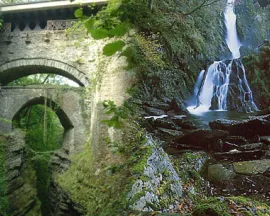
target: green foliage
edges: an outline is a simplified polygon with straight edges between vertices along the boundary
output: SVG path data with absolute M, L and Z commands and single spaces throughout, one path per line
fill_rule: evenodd
M 228 216 L 232 215 L 228 213 L 228 206 L 221 199 L 214 197 L 212 198 L 210 198 L 196 206 L 196 207 L 192 215 L 197 216 L 206 216 L 210 215 L 221 216 Z
M 63 82 L 64 77 L 60 76 L 61 75 L 51 74 L 35 74 L 27 76 L 18 79 L 8 84 L 10 86 L 20 86 L 33 85 L 48 84 L 61 85 Z
M 37 180 L 37 190 L 39 199 L 42 203 L 41 207 L 44 215 L 49 215 L 49 191 L 48 191 L 50 180 L 51 175 L 49 170 L 49 166 L 50 156 L 53 152 L 61 147 L 62 139 L 64 130 L 58 118 L 53 110 L 48 107 L 45 109 L 43 105 L 36 105 L 31 107 L 27 107 L 20 112 L 15 118 L 14 125 L 22 129 L 26 132 L 26 138 L 27 154 L 31 161 L 34 168 L 36 172 Z
M 121 51 L 124 46 L 125 46 L 125 42 L 124 42 L 120 40 L 119 41 L 113 42 L 108 44 L 104 46 L 103 50 L 103 54 L 107 56 L 111 56 L 117 52 L 117 51 Z
M 109 34 L 108 30 L 107 30 L 103 28 L 98 28 L 100 29 L 88 29 L 88 30 L 91 34 L 91 36 L 95 39 L 102 39 L 106 38 Z
M 268 43 L 261 47 L 259 53 L 252 54 L 243 58 L 243 64 L 245 65 L 247 77 L 251 82 L 251 86 L 253 90 L 253 92 L 256 96 L 258 94 L 259 103 L 261 104 L 263 108 L 268 108 L 270 105 L 269 100 L 270 102 L 270 90 L 269 92 L 270 86 L 270 46 L 269 41 Z
M 105 114 L 112 116 L 109 118 L 111 119 L 102 120 L 102 122 L 106 124 L 110 127 L 113 127 L 120 130 L 124 123 L 123 121 L 129 117 L 133 112 L 133 108 L 126 102 L 121 106 L 117 106 L 114 102 L 115 101 L 107 100 L 102 103 L 102 106 L 103 104 Z
M 5 137 L 0 135 L 0 214 L 4 216 L 9 215 L 9 205 L 7 193 L 7 180 L 6 169 L 5 164 L 6 166 L 5 153 L 6 155 L 5 148 L 5 142 L 7 142 Z
M 133 45 L 128 47 L 123 51 L 122 52 L 120 56 L 124 56 L 126 57 L 128 62 L 128 66 L 127 69 L 131 69 L 136 67 L 137 65 L 138 67 L 138 61 L 139 63 L 141 59 L 142 61 L 142 54 L 141 56 L 137 48 Z
M 78 9 L 74 12 L 74 16 L 77 18 L 82 18 L 83 16 L 83 10 L 84 9 L 80 8 Z
M 127 200 L 127 193 L 130 191 L 132 184 L 137 176 L 132 170 L 138 163 L 142 163 L 149 152 L 144 148 L 145 140 L 144 133 L 137 126 L 133 125 L 133 120 L 129 119 L 130 124 L 123 128 L 124 136 L 122 142 L 117 144 L 115 142 L 113 145 L 121 146 L 122 150 L 118 152 L 118 157 L 104 156 L 98 161 L 88 144 L 83 152 L 72 157 L 72 164 L 70 169 L 56 178 L 58 183 L 69 193 L 72 200 L 84 207 L 86 211 L 84 214 L 89 216 L 96 215 L 103 216 L 122 215 L 120 216 L 130 215 L 129 204 L 130 204 Z M 110 107 L 114 106 L 113 110 L 116 107 L 111 103 Z
M 49 215 L 50 204 L 49 197 L 49 187 L 51 175 L 49 168 L 50 158 L 51 154 L 62 146 L 62 142 L 64 130 L 60 122 L 58 117 L 55 113 L 59 107 L 49 99 L 46 99 L 43 105 L 28 106 L 21 110 L 13 119 L 13 125 L 25 131 L 26 137 L 25 137 L 27 157 L 31 162 L 36 174 L 37 182 L 36 188 L 37 188 L 38 197 L 41 202 L 41 210 L 43 215 Z M 36 74 L 34 75 L 21 78 L 9 84 L 12 86 L 21 85 L 42 84 L 60 84 L 62 79 L 53 74 Z
M 197 204 L 197 205 L 192 215 L 197 216 L 209 216 L 207 215 L 224 216 L 237 215 L 250 216 L 254 215 L 265 216 L 269 215 L 270 211 L 270 209 L 268 205 L 264 203 L 261 203 L 245 197 L 237 196 L 239 197 L 212 197 L 208 199 L 204 200 Z

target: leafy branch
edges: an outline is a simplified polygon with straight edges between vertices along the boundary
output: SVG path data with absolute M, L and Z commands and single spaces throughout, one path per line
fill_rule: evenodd
M 104 123 L 108 125 L 109 127 L 113 127 L 120 130 L 123 125 L 123 120 L 127 119 L 132 113 L 132 109 L 128 103 L 126 102 L 121 106 L 117 106 L 114 102 L 114 101 L 109 100 L 105 100 L 102 104 L 104 108 L 105 114 L 110 115 L 111 115 L 110 119 L 102 120 L 102 123 Z

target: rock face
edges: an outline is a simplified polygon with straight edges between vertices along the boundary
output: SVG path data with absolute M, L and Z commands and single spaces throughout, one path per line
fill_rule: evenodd
M 266 136 L 270 135 L 270 115 L 263 115 L 265 116 L 251 117 L 250 119 L 241 121 L 228 120 L 222 119 L 214 121 L 209 123 L 210 128 L 213 129 L 225 130 L 229 132 L 231 136 L 242 136 L 246 138 L 251 138 L 258 135 L 259 136 Z
M 24 138 L 24 134 L 18 130 L 16 130 L 8 136 L 6 143 L 6 158 L 7 176 L 8 182 L 7 180 L 8 187 L 7 194 L 8 194 L 11 212 L 11 215 L 37 215 L 41 215 L 40 208 L 40 204 L 38 201 L 36 187 L 35 189 L 36 181 L 36 177 L 35 172 L 28 160 L 25 160 L 24 150 L 25 146 Z
M 52 181 L 50 187 L 50 197 L 51 211 L 52 215 L 63 216 L 77 216 L 84 215 L 85 213 L 83 208 L 77 204 L 72 201 L 68 195 L 56 182 Z
M 152 139 L 149 135 L 147 138 L 148 142 L 144 145 L 152 148 L 152 154 L 148 158 L 145 166 L 144 167 L 143 174 L 139 177 L 140 179 L 136 180 L 132 187 L 132 189 L 128 196 L 128 200 L 132 202 L 131 208 L 135 210 L 142 211 L 152 211 L 160 209 L 167 209 L 167 211 L 176 209 L 176 207 L 182 195 L 182 187 L 181 180 L 175 170 L 168 156 L 161 147 L 159 147 L 157 142 Z
M 11 216 L 20 216 L 24 215 L 29 216 L 33 215 L 37 216 L 42 215 L 41 210 L 41 204 L 38 197 L 37 190 L 37 181 L 36 172 L 33 167 L 32 163 L 26 154 L 25 147 L 24 134 L 19 130 L 14 130 L 13 132 L 7 135 L 2 135 L 5 141 L 4 144 L 6 164 L 7 193 L 9 205 L 10 213 Z M 50 192 L 50 203 L 52 215 L 68 215 L 72 216 L 81 215 L 77 210 L 78 209 L 82 212 L 81 208 L 71 201 L 66 193 L 52 181 L 49 188 Z M 55 152 L 52 158 L 51 163 L 52 172 L 61 172 L 67 169 L 70 163 L 67 152 L 63 148 L 57 152 Z

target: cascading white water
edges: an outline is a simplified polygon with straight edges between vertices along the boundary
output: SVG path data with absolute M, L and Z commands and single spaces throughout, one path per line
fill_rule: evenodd
M 248 112 L 253 111 L 258 109 L 253 101 L 252 93 L 247 81 L 244 67 L 240 60 L 235 60 L 240 58 L 240 50 L 241 44 L 239 40 L 237 35 L 236 22 L 236 16 L 234 12 L 234 4 L 235 0 L 228 0 L 226 6 L 224 13 L 224 21 L 227 29 L 226 42 L 232 54 L 233 60 L 229 61 L 217 61 L 212 64 L 208 69 L 205 75 L 201 71 L 194 90 L 194 93 L 197 101 L 197 105 L 190 106 L 187 108 L 190 113 L 195 114 L 201 114 L 209 110 L 210 108 L 216 110 L 228 110 L 228 94 L 230 83 L 231 74 L 233 78 L 233 86 L 237 86 L 237 91 L 238 97 L 234 99 L 241 101 L 234 104 L 235 107 L 242 103 L 243 109 Z M 232 67 L 233 63 L 235 66 L 234 72 Z M 235 91 L 232 86 L 230 91 Z M 201 87 L 198 86 L 200 83 Z
M 228 46 L 228 47 L 232 53 L 232 55 L 233 59 L 240 58 L 240 52 L 239 50 L 241 46 L 241 44 L 239 40 L 237 35 L 236 22 L 236 16 L 234 12 L 234 4 L 235 0 L 228 0 L 224 14 L 226 29 L 227 29 L 226 42 Z
M 199 74 L 199 76 L 198 76 L 194 90 L 194 93 L 193 93 L 195 97 L 197 95 L 203 80 L 203 75 L 204 77 L 205 70 L 202 70 Z

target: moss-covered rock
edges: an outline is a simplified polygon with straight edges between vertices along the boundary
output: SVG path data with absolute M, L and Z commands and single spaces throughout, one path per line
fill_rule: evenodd
M 233 172 L 232 167 L 230 168 L 226 168 L 224 165 L 220 164 L 213 164 L 215 165 L 210 165 L 208 168 L 208 178 L 210 181 L 217 182 L 227 181 L 233 178 L 236 174 Z
M 262 174 L 270 167 L 270 160 L 256 160 L 254 161 L 249 161 L 237 162 L 233 164 L 235 172 L 239 174 L 251 175 L 255 175 Z
M 62 174 L 57 174 L 54 178 L 57 183 L 69 196 L 71 200 L 81 206 L 85 210 L 81 213 L 88 215 L 121 215 L 133 210 L 144 211 L 163 210 L 174 211 L 182 194 L 181 180 L 174 169 L 166 153 L 160 148 L 159 144 L 150 137 L 139 131 L 129 124 L 123 130 L 125 133 L 122 141 L 108 142 L 111 153 L 99 161 L 99 166 L 96 166 L 95 158 L 89 145 L 82 153 L 72 156 L 71 161 L 71 166 L 67 171 Z
M 249 216 L 253 215 L 266 216 L 270 214 L 270 209 L 268 205 L 267 204 L 256 201 L 254 201 L 251 199 L 243 197 L 214 197 L 203 201 L 197 205 L 192 215 L 197 216 L 229 216 L 233 214 L 238 215 Z

